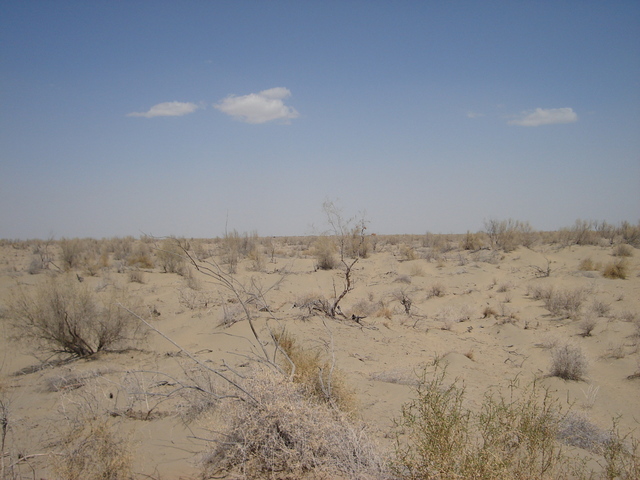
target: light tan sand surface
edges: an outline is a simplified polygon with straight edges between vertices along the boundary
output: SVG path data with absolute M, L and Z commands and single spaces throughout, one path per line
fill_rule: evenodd
M 240 258 L 234 276 L 244 287 L 265 293 L 249 306 L 264 348 L 274 351 L 269 331 L 288 330 L 304 348 L 335 358 L 335 364 L 355 393 L 359 415 L 383 449 L 393 450 L 393 426 L 403 404 L 411 398 L 418 373 L 438 360 L 447 367 L 448 378 L 458 378 L 465 384 L 469 408 L 478 408 L 487 392 L 504 389 L 515 378 L 524 385 L 535 380 L 576 411 L 584 413 L 593 424 L 606 431 L 615 417 L 623 433 L 640 427 L 640 252 L 635 248 L 627 259 L 627 279 L 604 278 L 602 268 L 617 259 L 610 244 L 580 246 L 541 242 L 506 253 L 485 247 L 472 251 L 459 248 L 460 237 L 451 237 L 438 247 L 426 245 L 421 236 L 378 237 L 375 250 L 352 267 L 353 288 L 340 303 L 342 315 L 334 319 L 299 305 L 310 299 L 332 299 L 343 289 L 343 269 L 317 270 L 311 237 L 260 239 L 257 249 L 260 258 Z M 105 299 L 113 287 L 123 288 L 153 326 L 208 366 L 243 371 L 260 350 L 232 293 L 190 267 L 179 273 L 164 273 L 153 241 L 131 240 L 133 251 L 141 243 L 154 265 L 139 266 L 107 249 L 105 239 L 94 257 L 63 273 L 60 247 L 55 241 L 47 247 L 53 261 L 47 268 L 30 274 L 36 242 L 5 243 L 0 249 L 0 382 L 3 401 L 9 413 L 5 463 L 20 461 L 24 479 L 32 467 L 36 478 L 51 478 L 49 458 L 59 450 L 58 439 L 77 410 L 108 419 L 131 441 L 136 478 L 199 479 L 201 459 L 221 419 L 206 412 L 189 424 L 179 415 L 186 407 L 178 401 L 160 396 L 166 384 L 186 377 L 194 363 L 174 345 L 154 331 L 134 349 L 102 352 L 93 357 L 57 364 L 31 341 L 20 342 L 10 324 L 9 306 L 18 291 L 30 292 L 53 276 L 58 279 L 68 276 Z M 549 376 L 553 347 L 567 343 L 580 347 L 589 363 L 582 381 L 569 381 Z M 582 301 L 574 314 L 553 313 L 535 293 L 549 290 L 578 293 Z M 192 240 L 190 246 L 205 261 L 217 261 L 226 273 L 220 240 Z M 599 269 L 589 271 L 579 268 L 587 258 Z M 585 336 L 585 318 L 596 322 L 589 336 Z M 143 283 L 132 282 L 132 271 L 138 272 Z M 409 313 L 400 300 L 411 299 Z M 365 317 L 356 323 L 351 316 Z

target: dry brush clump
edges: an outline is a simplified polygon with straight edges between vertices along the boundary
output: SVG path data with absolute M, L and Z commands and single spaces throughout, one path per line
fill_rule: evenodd
M 587 358 L 580 347 L 566 343 L 555 347 L 551 351 L 552 358 L 549 375 L 561 378 L 567 380 L 581 381 L 585 379 L 587 372 L 589 363 Z
M 285 373 L 291 376 L 293 381 L 304 386 L 308 394 L 339 409 L 344 412 L 355 412 L 355 393 L 348 387 L 344 373 L 336 367 L 334 358 L 326 358 L 322 348 L 306 349 L 302 347 L 294 336 L 285 330 L 272 334 L 278 350 L 285 356 L 280 363 Z
M 212 475 L 222 471 L 239 473 L 246 478 L 270 477 L 275 478 L 300 478 L 307 473 L 316 478 L 384 478 L 385 463 L 376 446 L 369 438 L 364 425 L 355 423 L 339 411 L 324 403 L 313 400 L 302 385 L 291 380 L 267 367 L 254 370 L 242 383 L 242 388 L 251 393 L 252 401 L 227 401 L 220 406 L 220 417 L 226 419 L 221 431 L 220 442 L 214 443 L 205 457 L 206 474 Z
M 144 334 L 138 322 L 127 312 L 118 307 L 117 303 L 127 296 L 123 290 L 114 289 L 106 301 L 102 302 L 98 295 L 70 276 L 48 278 L 44 283 L 28 291 L 24 287 L 18 290 L 8 309 L 7 318 L 21 340 L 31 342 L 39 351 L 54 354 L 66 354 L 77 357 L 85 357 L 103 350 L 126 347 L 142 339 Z
M 603 277 L 611 279 L 626 279 L 628 275 L 629 268 L 628 263 L 624 257 L 620 259 L 609 263 L 604 266 L 603 271 Z

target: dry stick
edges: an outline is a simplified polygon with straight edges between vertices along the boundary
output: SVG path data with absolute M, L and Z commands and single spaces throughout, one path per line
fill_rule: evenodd
M 241 296 L 236 285 L 246 292 L 246 289 L 233 277 L 229 275 L 229 278 L 220 272 L 220 267 L 214 262 L 209 262 L 216 267 L 217 271 L 214 270 L 210 267 L 198 264 L 184 247 L 181 244 L 180 246 L 186 257 L 198 271 L 214 279 L 232 292 L 242 307 L 251 329 L 254 337 L 262 350 L 265 359 L 269 363 L 269 356 L 265 347 L 260 340 L 259 336 L 252 321 L 251 314 Z M 283 371 L 276 365 L 272 365 L 281 372 Z
M 261 403 L 245 389 L 231 379 L 227 377 L 221 372 L 206 365 L 177 343 L 158 329 L 152 325 L 139 315 L 120 303 L 116 304 L 121 307 L 146 325 L 151 329 L 160 335 L 172 344 L 182 352 L 183 352 L 193 361 L 200 366 L 220 377 L 227 382 L 242 392 L 254 402 L 258 405 Z M 241 397 L 238 397 L 242 400 L 246 400 Z

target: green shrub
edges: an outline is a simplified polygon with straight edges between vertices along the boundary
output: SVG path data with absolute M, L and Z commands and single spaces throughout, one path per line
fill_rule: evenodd
M 392 464 L 393 472 L 401 479 L 504 479 L 511 478 L 526 479 L 559 478 L 569 469 L 564 463 L 561 449 L 555 440 L 563 414 L 558 403 L 552 399 L 547 391 L 541 392 L 536 385 L 519 390 L 516 382 L 512 382 L 510 398 L 488 394 L 478 414 L 464 407 L 465 390 L 458 380 L 447 385 L 445 371 L 437 367 L 431 377 L 424 372 L 416 388 L 415 398 L 403 406 L 400 419 L 396 421 L 397 430 L 395 455 Z

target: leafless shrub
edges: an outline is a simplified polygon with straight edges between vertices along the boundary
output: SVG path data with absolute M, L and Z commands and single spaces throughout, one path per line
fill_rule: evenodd
M 62 438 L 57 449 L 57 454 L 51 457 L 53 470 L 58 477 L 70 480 L 100 479 L 109 480 L 125 480 L 134 478 L 132 467 L 133 463 L 133 451 L 131 439 L 120 435 L 114 425 L 110 424 L 108 420 L 93 417 L 74 422 Z
M 573 380 L 578 381 L 583 380 L 587 373 L 588 366 L 588 362 L 587 358 L 579 346 L 568 344 L 563 344 L 552 349 L 552 361 L 550 369 L 550 375 L 558 377 L 567 380 Z
M 320 236 L 316 241 L 314 245 L 314 254 L 316 261 L 317 268 L 323 270 L 332 270 L 338 266 L 338 261 L 335 255 L 336 253 L 336 246 L 334 241 L 330 238 L 325 236 Z
M 599 428 L 589 420 L 586 414 L 578 412 L 571 411 L 560 420 L 558 432 L 558 438 L 565 444 L 585 449 L 597 453 L 601 453 L 605 445 L 610 439 L 610 433 Z
M 125 346 L 143 337 L 143 332 L 132 316 L 115 306 L 118 298 L 122 299 L 126 294 L 122 291 L 114 291 L 112 297 L 103 305 L 95 294 L 70 277 L 63 279 L 52 279 L 28 293 L 23 289 L 18 291 L 9 310 L 9 318 L 22 339 L 34 342 L 43 351 L 53 353 L 63 353 L 81 357 L 91 355 L 102 350 Z
M 464 250 L 468 250 L 475 251 L 480 249 L 482 245 L 482 242 L 478 234 L 474 234 L 469 231 L 468 230 L 465 236 L 461 243 L 460 247 Z
M 506 292 L 510 291 L 513 287 L 513 283 L 511 282 L 504 282 L 498 287 L 497 292 L 503 293 Z
M 219 323 L 220 326 L 228 327 L 242 320 L 245 316 L 245 312 L 241 305 L 235 304 L 231 304 L 223 303 L 221 317 Z
M 409 261 L 416 260 L 418 257 L 414 249 L 409 245 L 402 245 L 400 249 L 400 260 L 403 261 Z
M 600 264 L 595 264 L 589 256 L 581 261 L 578 268 L 582 271 L 597 271 L 601 269 L 601 268 Z
M 136 283 L 144 284 L 145 282 L 144 272 L 140 270 L 130 270 L 129 273 L 129 282 Z
M 630 245 L 624 244 L 618 244 L 613 248 L 612 255 L 618 257 L 632 257 L 633 255 L 633 249 Z
M 441 283 L 434 283 L 428 290 L 427 298 L 438 297 L 443 297 L 446 293 L 446 287 Z
M 299 478 L 306 473 L 312 472 L 317 476 L 359 478 L 382 476 L 385 469 L 383 460 L 379 454 L 375 445 L 369 440 L 364 426 L 355 424 L 326 404 L 310 401 L 303 386 L 267 369 L 261 369 L 254 372 L 243 381 L 243 387 L 255 397 L 256 402 L 225 402 L 221 407 L 224 418 L 228 419 L 221 434 L 221 440 L 206 457 L 205 466 L 208 474 L 237 468 L 244 477 L 253 478 L 263 475 L 276 475 L 280 478 Z
M 593 315 L 586 315 L 582 320 L 579 325 L 580 331 L 580 335 L 584 337 L 590 337 L 593 331 L 597 325 L 597 318 Z
M 511 219 L 501 221 L 494 219 L 489 219 L 484 222 L 485 232 L 489 237 L 492 249 L 500 249 L 506 252 L 510 252 L 514 250 L 519 246 L 525 244 L 529 246 L 534 242 L 532 238 L 534 231 L 528 222 L 522 222 Z
M 183 253 L 183 247 L 185 247 L 184 240 L 173 237 L 165 239 L 161 242 L 156 251 L 156 256 L 161 267 L 165 273 L 176 273 L 182 275 L 186 266 L 186 262 L 182 255 Z
M 563 316 L 576 319 L 579 315 L 580 309 L 586 297 L 587 293 L 585 289 L 564 290 L 556 289 L 552 289 L 549 294 L 548 297 L 544 298 L 545 306 L 553 315 Z
M 611 305 L 605 302 L 595 299 L 594 299 L 589 307 L 590 311 L 599 317 L 605 317 L 610 313 L 611 309 Z

